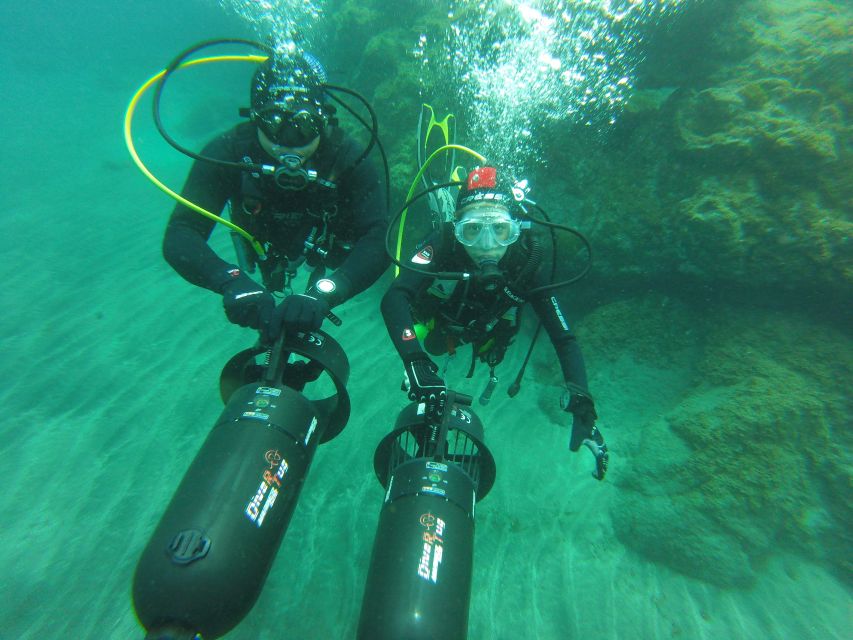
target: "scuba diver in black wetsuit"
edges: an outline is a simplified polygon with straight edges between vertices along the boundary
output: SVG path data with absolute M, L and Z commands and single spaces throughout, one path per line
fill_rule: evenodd
M 337 124 L 334 107 L 326 99 L 324 69 L 312 55 L 305 54 L 285 58 L 270 56 L 255 72 L 251 88 L 251 108 L 241 111 L 250 118 L 210 142 L 192 166 L 181 196 L 209 211 L 220 212 L 228 203 L 232 222 L 246 230 L 265 247 L 265 260 L 258 259 L 249 242 L 232 232 L 239 265 L 222 259 L 207 244 L 215 222 L 178 203 L 169 221 L 163 243 L 164 258 L 187 281 L 222 295 L 225 313 L 232 323 L 261 330 L 265 340 L 272 343 L 284 327 L 300 331 L 317 330 L 330 309 L 371 286 L 390 264 L 383 247 L 387 213 L 378 174 L 358 146 Z M 313 270 L 304 294 L 292 294 L 291 280 L 302 263 Z M 274 172 L 264 173 L 241 170 L 215 162 L 276 165 Z M 277 307 L 272 292 L 284 291 L 285 299 Z M 259 267 L 263 287 L 248 276 Z M 326 266 L 335 270 L 327 277 Z
M 553 343 L 567 388 L 560 405 L 573 416 L 570 449 L 577 452 L 582 444 L 588 447 L 596 458 L 595 478 L 604 479 L 609 459 L 604 439 L 594 423 L 597 417 L 593 399 L 588 390 L 586 370 L 578 343 L 565 318 L 563 289 L 550 286 L 551 266 L 543 264 L 540 242 L 523 219 L 521 202 L 525 197 L 494 166 L 474 169 L 460 189 L 453 221 L 447 223 L 418 244 L 408 268 L 404 268 L 384 296 L 381 308 L 389 334 L 404 363 L 410 399 L 425 403 L 426 417 L 434 419 L 443 413 L 446 401 L 446 385 L 430 355 L 452 354 L 462 344 L 472 344 L 471 377 L 477 358 L 491 367 L 491 380 L 495 380 L 494 367 L 500 362 L 518 330 L 520 306 L 529 301 Z M 473 278 L 445 280 L 427 273 L 473 272 Z

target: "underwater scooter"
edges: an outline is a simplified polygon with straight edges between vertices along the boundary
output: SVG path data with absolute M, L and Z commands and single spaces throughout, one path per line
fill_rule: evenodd
M 379 519 L 356 637 L 360 640 L 461 640 L 466 638 L 473 563 L 474 504 L 486 495 L 494 484 L 496 471 L 493 457 L 485 446 L 483 424 L 470 409 L 471 397 L 448 391 L 447 405 L 440 423 L 432 424 L 425 419 L 423 406 L 412 402 L 399 414 L 394 430 L 381 441 L 374 455 L 374 470 L 386 493 Z
M 349 417 L 350 405 L 345 386 L 349 375 L 349 363 L 339 344 L 322 331 L 282 335 L 270 351 L 258 346 L 238 353 L 225 365 L 220 380 L 220 391 L 225 407 L 185 475 L 137 564 L 133 585 L 133 603 L 137 617 L 147 631 L 146 640 L 207 640 L 222 636 L 239 623 L 255 603 L 291 517 L 318 444 L 329 441 L 341 432 Z M 312 400 L 311 396 L 328 392 L 334 386 L 333 394 Z

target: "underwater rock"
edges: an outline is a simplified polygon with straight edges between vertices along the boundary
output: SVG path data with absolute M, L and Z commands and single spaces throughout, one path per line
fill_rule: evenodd
M 625 106 L 626 111 L 630 113 L 641 113 L 651 111 L 658 111 L 667 100 L 674 92 L 676 88 L 668 87 L 664 87 L 659 89 L 638 90 L 631 96 Z
M 680 150 L 685 153 L 695 153 L 704 161 L 723 167 L 730 163 L 754 163 L 757 171 L 762 172 L 765 185 L 786 176 L 807 177 L 823 164 L 839 160 L 839 137 L 843 132 L 842 116 L 837 106 L 828 104 L 822 93 L 813 89 L 796 89 L 788 79 L 771 77 L 742 84 L 733 80 L 728 86 L 711 88 L 692 94 L 678 106 L 675 124 L 681 139 Z
M 745 2 L 736 22 L 749 37 L 752 49 L 742 62 L 722 66 L 712 79 L 716 85 L 674 95 L 672 107 L 672 127 L 677 133 L 673 150 L 686 161 L 686 169 L 699 175 L 695 193 L 675 204 L 672 231 L 682 270 L 710 279 L 729 279 L 747 286 L 773 286 L 788 289 L 835 291 L 840 300 L 853 294 L 853 250 L 849 240 L 852 229 L 849 206 L 853 193 L 850 150 L 851 128 L 848 119 L 851 88 L 850 73 L 839 73 L 839 55 L 849 47 L 851 9 L 820 2 Z
M 643 510 L 631 509 L 631 502 L 638 497 L 622 493 L 615 499 L 613 511 L 614 526 L 622 542 L 650 560 L 666 565 L 679 572 L 721 587 L 748 586 L 756 576 L 745 551 L 712 521 L 691 507 L 689 502 L 678 497 L 656 496 L 642 498 Z M 625 537 L 634 537 L 634 541 L 629 544 Z
M 723 588 L 749 585 L 764 562 L 781 549 L 791 550 L 830 567 L 849 583 L 853 583 L 853 569 L 848 552 L 853 521 L 853 509 L 847 500 L 853 481 L 853 437 L 848 424 L 853 407 L 844 383 L 853 377 L 853 339 L 809 318 L 722 307 L 709 311 L 671 302 L 664 306 L 655 296 L 611 303 L 592 312 L 578 326 L 585 351 L 600 369 L 590 374 L 607 376 L 610 368 L 625 365 L 620 356 L 632 340 L 646 343 L 645 350 L 660 352 L 648 360 L 652 367 L 677 367 L 679 388 L 666 389 L 659 383 L 647 385 L 646 393 L 653 393 L 655 409 L 645 416 L 632 410 L 637 422 L 605 431 L 613 452 L 609 478 L 619 489 L 612 511 L 614 528 L 621 542 L 644 557 Z M 605 422 L 613 408 L 604 403 L 597 407 Z M 627 388 L 610 394 L 615 397 L 632 394 Z
M 539 184 L 558 174 L 565 180 L 564 190 L 583 198 L 583 212 L 570 222 L 589 235 L 595 249 L 597 278 L 615 285 L 640 278 L 670 288 L 672 273 L 681 274 L 682 282 L 775 295 L 801 295 L 804 303 L 842 304 L 853 296 L 853 255 L 851 207 L 853 200 L 853 132 L 849 120 L 853 98 L 853 81 L 841 58 L 848 55 L 853 9 L 835 3 L 799 0 L 783 3 L 752 0 L 731 6 L 731 15 L 684 54 L 701 60 L 702 75 L 690 76 L 682 60 L 667 77 L 664 54 L 654 56 L 661 67 L 645 74 L 660 85 L 640 86 L 605 141 L 580 129 L 547 131 L 556 141 L 547 160 L 552 167 L 538 179 Z M 560 197 L 539 196 L 546 208 Z

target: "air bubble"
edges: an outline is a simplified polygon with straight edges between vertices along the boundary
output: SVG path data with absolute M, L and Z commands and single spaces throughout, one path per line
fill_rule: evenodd
M 452 52 L 435 58 L 430 69 L 422 63 L 425 84 L 444 97 L 449 86 L 456 91 L 455 101 L 449 100 L 448 108 L 459 111 L 467 123 L 466 139 L 495 162 L 525 165 L 540 158 L 541 124 L 563 121 L 603 128 L 615 122 L 631 90 L 632 79 L 642 55 L 645 34 L 654 32 L 648 28 L 681 8 L 689 1 L 597 0 L 548 0 L 498 3 L 479 0 L 457 0 L 450 4 L 447 18 L 451 19 L 444 42 L 429 42 L 438 51 Z

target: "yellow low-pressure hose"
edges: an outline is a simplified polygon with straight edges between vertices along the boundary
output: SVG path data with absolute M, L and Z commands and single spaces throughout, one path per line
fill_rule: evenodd
M 152 174 L 142 161 L 137 152 L 132 137 L 132 124 L 134 113 L 139 101 L 146 92 L 165 74 L 165 70 L 155 75 L 142 85 L 131 100 L 125 115 L 124 124 L 124 136 L 127 148 L 133 160 L 142 173 L 157 187 L 183 205 L 214 221 L 223 225 L 239 234 L 246 239 L 261 258 L 265 257 L 263 246 L 247 231 L 227 220 L 191 202 L 164 184 Z M 244 61 L 256 63 L 265 61 L 267 56 L 247 55 L 228 55 L 195 59 L 181 64 L 178 69 L 212 62 L 231 61 Z
M 419 181 L 431 163 L 440 153 L 454 149 L 464 152 L 474 157 L 482 163 L 486 163 L 486 157 L 467 147 L 455 144 L 449 144 L 438 148 L 430 155 L 421 167 L 416 175 L 406 196 L 405 202 L 408 203 L 413 196 Z M 397 244 L 395 256 L 399 262 L 402 248 L 403 233 L 407 216 L 408 207 L 406 207 L 400 215 Z M 395 278 L 399 273 L 399 266 L 395 266 Z

